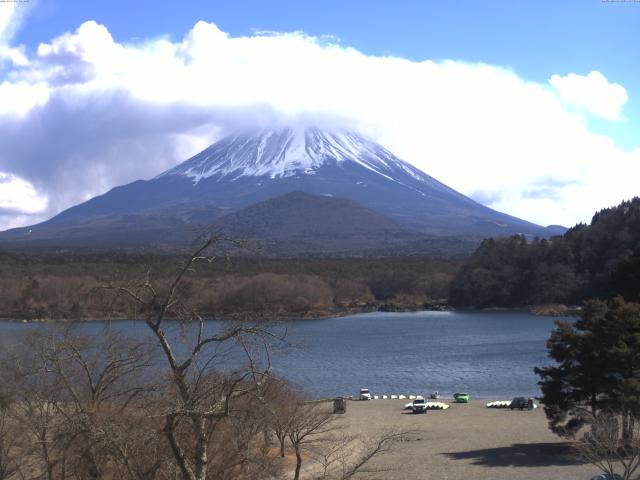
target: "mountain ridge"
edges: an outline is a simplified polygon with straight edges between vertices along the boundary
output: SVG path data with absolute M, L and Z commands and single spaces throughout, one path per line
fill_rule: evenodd
M 213 224 L 219 219 L 255 204 L 295 192 L 300 192 L 319 197 L 332 197 L 352 202 L 397 224 L 402 232 L 432 236 L 466 236 L 479 239 L 488 236 L 517 234 L 546 237 L 563 232 L 555 228 L 548 229 L 488 208 L 461 194 L 397 157 L 380 145 L 354 132 L 321 130 L 315 127 L 300 129 L 288 128 L 245 131 L 229 135 L 182 163 L 148 180 L 139 180 L 118 187 L 62 212 L 41 224 L 0 234 L 0 240 L 40 238 L 46 244 L 46 238 L 55 238 L 58 243 L 64 243 L 65 232 L 74 231 L 79 242 L 84 228 L 90 224 L 90 230 L 128 229 L 145 236 L 138 223 L 146 225 L 152 230 L 198 229 Z M 123 221 L 129 216 L 138 217 L 138 222 Z M 174 230 L 169 237 L 180 236 Z

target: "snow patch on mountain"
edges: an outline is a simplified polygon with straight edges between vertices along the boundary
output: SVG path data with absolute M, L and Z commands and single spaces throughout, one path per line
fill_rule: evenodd
M 258 132 L 242 132 L 224 138 L 192 158 L 158 176 L 179 175 L 190 177 L 196 185 L 202 179 L 215 176 L 220 178 L 227 177 L 234 179 L 246 176 L 267 177 L 272 179 L 287 177 L 299 174 L 314 175 L 322 165 L 333 164 L 340 166 L 347 162 L 353 162 L 369 170 L 390 180 L 395 181 L 394 174 L 400 170 L 418 181 L 432 185 L 434 181 L 411 165 L 397 158 L 386 149 L 354 132 L 343 131 L 337 132 L 328 132 L 315 128 L 285 128 L 274 130 L 265 129 Z

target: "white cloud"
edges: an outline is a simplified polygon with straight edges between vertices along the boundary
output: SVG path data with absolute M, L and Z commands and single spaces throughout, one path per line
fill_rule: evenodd
M 3 60 L 8 60 L 13 63 L 20 66 L 25 66 L 28 62 L 23 46 L 15 47 L 11 47 L 9 43 L 22 22 L 30 7 L 27 3 L 21 2 L 0 2 L 0 67 Z
M 582 108 L 603 118 L 612 121 L 619 120 L 621 109 L 628 100 L 628 96 L 624 87 L 616 83 L 610 83 L 599 71 L 593 71 L 585 76 L 572 73 L 565 76 L 553 75 L 548 82 L 556 89 L 563 101 L 570 105 Z
M 594 211 L 639 193 L 633 180 L 640 177 L 640 151 L 628 153 L 618 148 L 610 138 L 589 132 L 583 112 L 569 105 L 569 84 L 578 82 L 572 77 L 552 77 L 551 85 L 527 81 L 506 68 L 455 61 L 416 62 L 401 58 L 372 56 L 300 33 L 263 33 L 248 37 L 231 37 L 213 24 L 200 22 L 179 42 L 158 38 L 135 44 L 116 43 L 105 26 L 86 21 L 78 30 L 41 45 L 25 67 L 14 66 L 0 86 L 0 98 L 11 99 L 0 110 L 0 126 L 13 133 L 0 138 L 0 169 L 28 179 L 49 201 L 48 215 L 116 185 L 140 178 L 149 178 L 181 160 L 240 123 L 326 118 L 349 124 L 375 138 L 400 156 L 457 190 L 489 201 L 489 206 L 541 224 L 569 224 L 589 220 Z M 571 100 L 574 105 L 616 119 L 622 104 L 619 87 L 591 73 L 584 91 L 597 92 L 598 102 Z
M 29 63 L 22 47 L 10 48 L 5 45 L 0 44 L 0 61 L 5 59 L 17 65 L 21 66 L 25 66 Z
M 30 214 L 43 212 L 47 208 L 48 199 L 38 194 L 32 184 L 25 180 L 8 173 L 0 172 L 0 209 L 14 211 L 18 214 Z
M 44 83 L 10 82 L 6 81 L 0 84 L 0 114 L 12 114 L 23 115 L 31 110 L 35 107 L 44 105 L 48 100 L 50 91 L 48 86 Z
M 0 43 L 7 43 L 10 38 L 13 34 L 14 26 L 13 28 L 13 23 L 17 10 L 17 2 L 2 2 L 0 5 Z

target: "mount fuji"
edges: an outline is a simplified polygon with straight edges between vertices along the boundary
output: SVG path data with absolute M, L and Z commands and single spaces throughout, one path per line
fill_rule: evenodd
M 35 226 L 10 230 L 0 234 L 0 243 L 54 247 L 115 248 L 148 248 L 187 245 L 197 232 L 210 228 L 273 245 L 304 247 L 301 252 L 352 253 L 396 251 L 447 237 L 477 239 L 488 236 L 518 234 L 546 237 L 564 232 L 562 227 L 543 227 L 488 208 L 450 188 L 399 158 L 378 144 L 352 131 L 330 131 L 311 127 L 252 130 L 242 131 L 224 138 L 193 157 L 149 180 L 140 180 L 118 187 L 62 212 L 49 220 Z

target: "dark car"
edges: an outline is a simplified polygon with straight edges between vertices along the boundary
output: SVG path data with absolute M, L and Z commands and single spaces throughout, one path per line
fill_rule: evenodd
M 510 409 L 517 409 L 521 410 L 528 409 L 533 409 L 533 399 L 524 397 L 514 397 L 511 402 L 509 406 Z

